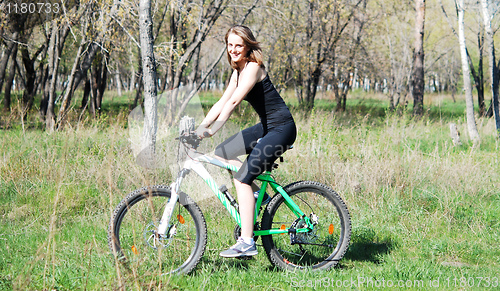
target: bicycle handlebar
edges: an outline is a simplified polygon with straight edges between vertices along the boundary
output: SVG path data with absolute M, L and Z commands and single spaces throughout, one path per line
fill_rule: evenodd
M 190 146 L 196 150 L 198 147 L 201 141 L 201 138 L 198 137 L 195 132 L 188 132 L 190 133 L 183 134 L 176 138 L 174 139 L 179 140 L 180 140 L 181 143 L 190 145 Z M 208 133 L 207 132 L 203 134 L 206 136 L 207 136 Z

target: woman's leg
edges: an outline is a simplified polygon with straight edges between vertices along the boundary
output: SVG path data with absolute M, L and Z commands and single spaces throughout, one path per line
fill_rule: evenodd
M 243 162 L 236 158 L 231 160 L 225 159 L 219 156 L 215 155 L 215 158 L 225 163 L 241 168 Z M 261 188 L 254 182 L 252 182 L 251 187 L 252 191 L 254 192 L 259 190 Z M 235 186 L 237 182 L 241 184 L 242 183 L 235 179 L 233 179 Z M 231 170 L 231 172 L 234 177 L 235 172 L 232 172 Z
M 239 210 L 241 221 L 241 236 L 236 244 L 228 250 L 221 252 L 220 256 L 227 257 L 235 257 L 253 255 L 257 255 L 257 250 L 253 241 L 253 233 L 255 210 L 255 199 L 253 193 L 252 184 L 257 176 L 270 167 L 275 160 L 280 155 L 294 142 L 296 135 L 296 129 L 294 124 L 277 128 L 272 132 L 263 135 L 262 127 L 255 126 L 243 131 L 245 150 L 248 155 L 244 163 L 236 159 L 237 151 L 231 146 L 235 144 L 234 136 L 219 146 L 216 151 L 216 156 L 225 158 L 227 163 L 240 167 L 240 169 L 235 175 L 234 183 L 238 196 L 239 206 Z M 262 137 L 259 143 L 256 142 L 258 135 Z
M 295 124 L 291 123 L 291 124 L 284 125 L 269 132 L 264 136 L 260 140 L 255 146 L 247 157 L 241 168 L 234 176 L 237 180 L 247 184 L 251 184 L 257 176 L 266 170 L 270 170 L 275 160 L 287 150 L 290 145 L 292 145 L 296 137 L 296 131 Z
M 246 238 L 253 238 L 253 230 L 255 210 L 255 199 L 253 193 L 252 187 L 239 181 L 234 178 L 234 183 L 236 188 L 239 204 L 239 209 L 241 220 L 241 237 Z
M 242 155 L 249 154 L 253 149 L 257 143 L 257 140 L 264 135 L 264 130 L 262 125 L 263 124 L 259 123 L 244 130 L 232 136 L 218 146 L 217 147 L 214 153 L 216 158 L 224 162 L 235 166 L 241 169 L 242 163 L 237 157 Z M 254 192 L 259 190 L 259 187 L 254 183 L 252 183 L 252 189 Z M 233 176 L 236 173 L 232 172 Z
M 277 158 L 287 150 L 289 145 L 293 144 L 296 137 L 296 129 L 294 124 L 290 124 L 276 129 L 262 137 L 252 150 L 235 177 L 234 182 L 238 194 L 239 208 L 241 219 L 241 236 L 245 238 L 249 238 L 253 237 L 253 230 L 255 210 L 255 200 L 251 186 L 254 182 L 255 178 L 267 169 L 268 170 Z

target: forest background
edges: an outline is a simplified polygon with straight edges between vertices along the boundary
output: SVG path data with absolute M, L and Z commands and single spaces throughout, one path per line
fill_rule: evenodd
M 231 290 L 246 287 L 288 289 L 296 282 L 309 282 L 307 275 L 282 273 L 272 269 L 263 256 L 253 261 L 229 262 L 217 258 L 218 250 L 232 244 L 230 236 L 223 238 L 209 231 L 209 250 L 194 275 L 187 278 L 129 273 L 115 266 L 106 245 L 106 229 L 112 209 L 125 194 L 145 184 L 169 183 L 161 173 L 142 170 L 134 161 L 127 139 L 127 116 L 134 107 L 142 106 L 147 114 L 159 95 L 182 87 L 195 89 L 170 101 L 171 108 L 180 107 L 197 92 L 205 110 L 221 95 L 231 71 L 225 59 L 224 36 L 229 26 L 242 23 L 252 28 L 263 48 L 267 70 L 300 124 L 296 148 L 308 149 L 307 155 L 290 152 L 279 176 L 284 183 L 300 179 L 318 180 L 334 187 L 346 201 L 353 217 L 352 246 L 337 270 L 313 276 L 314 281 L 359 278 L 418 284 L 422 280 L 427 286 L 439 278 L 441 289 L 498 286 L 500 216 L 497 108 L 499 64 L 495 57 L 500 21 L 497 1 L 415 1 L 349 0 L 235 1 L 231 0 L 193 1 L 45 1 L 41 3 L 8 0 L 0 3 L 0 97 L 2 101 L 0 119 L 2 156 L 0 162 L 0 206 L 1 232 L 0 287 L 8 289 L 115 289 L 119 287 L 185 289 L 226 287 Z M 233 122 L 242 127 L 257 120 L 244 104 Z M 220 213 L 218 206 L 209 203 L 203 207 Z M 234 226 L 228 221 L 226 226 L 228 235 Z M 364 284 L 360 289 L 374 289 Z

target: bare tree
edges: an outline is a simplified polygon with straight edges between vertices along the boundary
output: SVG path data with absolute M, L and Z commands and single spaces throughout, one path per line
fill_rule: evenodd
M 489 0 L 481 0 L 482 12 L 484 22 L 484 26 L 486 34 L 486 46 L 488 51 L 489 61 L 489 70 L 491 81 L 492 100 L 493 114 L 495 119 L 497 134 L 500 134 L 500 118 L 499 114 L 498 85 L 499 80 L 498 71 L 496 68 L 495 51 L 494 46 L 493 31 L 491 25 L 491 19 L 489 11 Z
M 387 40 L 389 68 L 387 85 L 389 101 L 389 108 L 392 110 L 396 109 L 401 103 L 405 103 L 405 99 L 409 89 L 408 85 L 411 78 L 413 66 L 412 61 L 411 50 L 409 46 L 404 44 L 405 42 L 410 43 L 408 40 L 404 29 L 397 30 L 391 29 L 397 33 L 397 36 L 392 36 L 390 26 L 395 24 L 389 24 L 387 18 L 384 16 L 388 33 L 384 36 Z M 384 66 L 380 66 L 376 68 L 377 71 L 385 71 L 380 67 Z M 398 39 L 402 39 L 404 42 L 398 42 Z
M 102 52 L 98 52 L 94 58 L 92 66 L 89 70 L 85 83 L 84 91 L 81 108 L 82 112 L 80 116 L 88 109 L 89 112 L 94 119 L 96 116 L 100 115 L 101 110 L 101 106 L 103 97 L 106 86 L 108 73 L 107 62 L 110 56 L 104 51 L 100 51 Z
M 6 75 L 8 63 L 10 58 L 15 59 L 17 54 L 18 38 L 19 32 L 15 31 L 10 38 L 10 40 L 6 46 L 3 56 L 0 61 L 0 91 L 2 90 L 4 81 Z M 4 110 L 10 111 L 10 103 L 9 101 L 9 106 L 4 106 Z M 15 47 L 16 54 L 13 54 L 14 49 Z M 4 103 L 4 105 L 8 105 L 6 104 Z
M 201 10 L 199 16 L 199 22 L 191 41 L 186 47 L 179 59 L 177 63 L 172 85 L 174 92 L 171 96 L 171 100 L 169 103 L 170 107 L 169 114 L 172 114 L 166 119 L 173 122 L 178 112 L 177 107 L 180 101 L 182 103 L 186 100 L 178 100 L 178 95 L 175 90 L 180 86 L 184 71 L 187 65 L 192 59 L 195 52 L 202 43 L 222 13 L 225 9 L 227 4 L 225 0 L 212 0 L 207 7 Z
M 477 40 L 478 48 L 478 60 L 477 73 L 473 61 L 468 51 L 467 52 L 468 61 L 471 75 L 472 75 L 474 82 L 474 86 L 476 89 L 478 97 L 476 98 L 478 99 L 479 115 L 481 116 L 485 115 L 484 89 L 483 57 L 484 47 L 484 34 L 480 31 L 477 36 L 478 42 Z
M 470 73 L 474 81 L 474 87 L 476 88 L 478 96 L 478 100 L 479 112 L 481 116 L 485 115 L 484 90 L 483 65 L 483 55 L 484 39 L 482 31 L 477 32 L 478 60 L 477 72 L 472 58 L 467 47 L 466 48 L 466 57 L 468 62 Z M 445 9 L 441 0 L 439 0 L 440 6 L 445 18 L 449 25 L 453 33 L 459 41 L 459 36 L 457 32 L 454 27 L 454 25 L 450 19 Z M 454 100 L 454 91 L 451 87 L 452 95 Z M 452 72 L 448 70 L 448 74 L 452 74 Z
M 88 46 L 85 40 L 87 36 L 86 34 L 82 34 L 82 41 L 78 50 L 68 83 L 67 89 L 63 98 L 61 108 L 59 112 L 58 123 L 58 129 L 63 127 L 71 102 L 74 93 L 82 80 L 86 78 L 87 72 L 92 65 L 93 60 L 100 49 L 102 49 L 104 42 L 112 35 L 111 24 L 112 20 L 115 19 L 122 2 L 121 0 L 114 0 L 108 12 L 103 8 L 105 3 L 104 2 L 100 11 L 98 11 L 99 21 L 96 22 L 101 24 L 97 32 L 92 41 L 88 42 Z M 85 8 L 92 8 L 93 6 L 98 4 L 98 2 L 94 2 L 89 4 L 80 4 Z M 89 25 L 90 17 L 85 17 L 85 26 Z
M 17 59 L 16 61 L 17 49 L 17 44 L 16 44 L 11 52 L 12 56 L 11 62 L 9 68 L 9 75 L 6 80 L 4 97 L 4 111 L 10 111 L 11 103 L 11 91 L 16 71 Z
M 86 16 L 87 9 L 87 5 L 81 5 L 73 8 L 65 14 L 64 18 L 52 20 L 49 35 L 48 55 L 47 64 L 47 70 L 43 93 L 43 97 L 40 104 L 40 115 L 45 121 L 45 126 L 46 130 L 51 131 L 55 130 L 56 123 L 55 104 L 57 95 L 56 90 L 60 73 L 59 70 L 61 58 L 65 47 L 67 37 L 75 24 L 79 22 L 82 17 Z
M 292 83 L 297 98 L 301 106 L 309 109 L 314 106 L 317 90 L 322 76 L 326 69 L 330 72 L 342 69 L 346 79 L 350 77 L 350 73 L 354 71 L 352 61 L 348 59 L 356 50 L 359 40 L 357 36 L 347 37 L 347 28 L 352 22 L 358 12 L 360 17 L 364 13 L 362 7 L 363 0 L 353 1 L 322 1 L 314 0 L 302 1 L 298 0 L 286 4 L 284 11 L 287 25 L 281 29 L 282 35 L 277 40 L 277 44 L 272 46 L 276 48 L 281 47 L 283 51 L 279 56 L 288 60 L 287 65 L 279 65 L 284 84 Z M 345 51 L 338 47 L 345 40 Z M 333 81 L 333 87 L 338 85 L 338 81 Z M 344 79 L 344 77 L 337 75 L 338 79 Z M 344 56 L 343 51 L 347 52 Z
M 413 113 L 416 115 L 423 115 L 424 85 L 425 85 L 424 80 L 424 35 L 425 13 L 426 6 L 425 5 L 425 0 L 415 0 L 416 8 L 415 34 L 414 45 L 414 61 L 412 81 L 412 91 L 414 102 L 414 106 Z
M 462 63 L 463 78 L 465 93 L 466 107 L 466 111 L 467 123 L 469 135 L 473 141 L 475 145 L 479 143 L 480 139 L 475 120 L 474 112 L 474 108 L 471 84 L 469 67 L 468 64 L 466 48 L 466 44 L 464 28 L 464 12 L 465 8 L 464 4 L 464 0 L 459 0 L 457 4 L 458 14 L 458 31 L 460 48 Z
M 41 114 L 45 119 L 45 126 L 47 131 L 53 131 L 55 127 L 56 118 L 54 110 L 55 97 L 56 91 L 57 73 L 57 69 L 59 66 L 59 53 L 60 55 L 59 44 L 60 40 L 58 28 L 58 24 L 56 20 L 53 20 L 51 26 L 52 24 L 52 29 L 49 43 L 48 54 L 48 76 L 47 80 L 49 84 L 46 87 L 44 100 L 45 98 L 47 103 L 44 107 L 46 108 L 40 107 Z
M 43 72 L 43 63 L 39 63 L 39 69 L 36 69 L 36 63 L 39 55 L 45 55 L 47 48 L 47 44 L 43 43 L 31 56 L 30 54 L 29 47 L 24 45 L 20 47 L 21 56 L 25 71 L 25 82 L 26 86 L 22 98 L 22 115 L 23 119 L 26 118 L 28 111 L 32 108 L 36 91 L 38 85 L 36 80 L 41 81 L 37 78 L 37 74 Z M 25 31 L 24 34 L 23 42 L 29 43 L 29 38 L 32 34 Z
M 153 154 L 155 150 L 156 133 L 157 129 L 157 106 L 156 65 L 153 48 L 153 26 L 151 12 L 151 0 L 140 0 L 139 7 L 139 21 L 140 37 L 143 80 L 144 90 L 144 128 L 142 140 L 142 149 L 149 149 Z
M 365 13 L 366 5 L 366 1 L 360 1 L 361 5 L 357 6 L 361 9 L 354 14 L 353 21 L 353 31 L 351 35 L 351 40 L 349 43 L 347 57 L 344 63 L 339 70 L 339 71 L 333 79 L 333 85 L 336 101 L 337 99 L 336 111 L 346 111 L 347 95 L 356 80 L 356 74 L 358 67 L 355 60 L 356 55 L 360 49 L 361 38 L 363 33 L 363 29 L 369 19 Z
M 61 102 L 57 119 L 56 124 L 57 129 L 59 130 L 63 128 L 67 120 L 71 102 L 74 92 L 76 89 L 75 83 L 79 81 L 79 78 L 77 74 L 80 63 L 85 45 L 87 41 L 86 34 L 88 26 L 89 19 L 84 16 L 84 21 L 82 24 L 82 30 L 81 40 L 74 60 L 72 69 L 68 81 L 67 88 Z

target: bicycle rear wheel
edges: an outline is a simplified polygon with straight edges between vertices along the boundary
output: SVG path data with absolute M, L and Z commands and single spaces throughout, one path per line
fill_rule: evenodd
M 291 270 L 300 269 L 326 270 L 336 265 L 346 252 L 350 241 L 351 233 L 351 222 L 347 207 L 339 195 L 332 189 L 320 183 L 309 181 L 302 181 L 287 185 L 284 189 L 301 210 L 310 218 L 314 225 L 313 230 L 306 233 L 267 235 L 262 237 L 264 248 L 271 263 L 281 268 Z M 304 219 L 297 217 L 286 204 L 282 194 L 277 194 L 269 203 L 264 213 L 262 221 L 262 230 L 269 229 L 290 228 L 295 229 L 307 227 Z
M 165 207 L 171 195 L 170 187 L 159 185 L 136 190 L 123 199 L 115 209 L 111 219 L 108 231 L 108 244 L 113 254 L 121 261 L 127 263 L 129 268 L 143 275 L 155 273 L 167 274 L 176 272 L 185 273 L 191 272 L 198 263 L 204 252 L 207 238 L 206 223 L 202 213 L 198 206 L 185 193 L 179 193 L 179 199 L 174 208 L 171 220 L 165 235 L 161 236 L 156 232 Z

